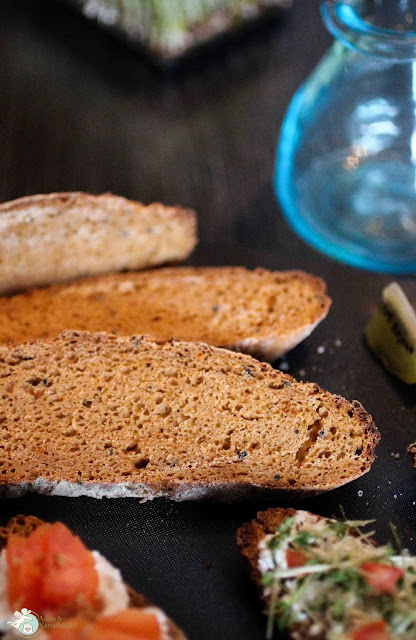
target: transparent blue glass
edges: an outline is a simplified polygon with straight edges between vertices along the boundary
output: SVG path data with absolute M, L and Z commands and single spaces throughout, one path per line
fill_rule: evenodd
M 335 258 L 353 265 L 378 271 L 394 273 L 416 273 L 416 0 L 327 0 L 322 3 L 322 14 L 327 27 L 336 38 L 332 47 L 294 97 L 283 123 L 276 161 L 275 187 L 286 217 L 300 236 L 315 247 Z

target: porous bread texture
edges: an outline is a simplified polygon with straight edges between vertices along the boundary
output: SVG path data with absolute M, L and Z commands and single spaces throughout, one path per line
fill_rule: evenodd
M 148 206 L 124 198 L 106 194 L 96 196 L 80 192 L 29 196 L 0 205 L 0 293 L 8 292 L 73 279 L 77 277 L 114 271 L 147 268 L 164 263 L 182 260 L 188 256 L 196 244 L 196 217 L 193 211 L 155 203 Z
M 53 342 L 36 342 L 16 347 L 0 346 L 0 494 L 4 495 L 31 490 L 62 495 L 84 495 L 117 497 L 128 494 L 147 498 L 165 496 L 180 500 L 212 496 L 225 498 L 255 497 L 256 490 L 278 491 L 289 498 L 296 494 L 312 494 L 342 485 L 366 473 L 374 460 L 374 448 L 380 436 L 371 418 L 358 402 L 350 402 L 322 390 L 316 384 L 302 383 L 248 356 L 198 343 L 174 341 L 158 343 L 149 337 L 119 337 L 102 333 L 65 332 Z
M 119 335 L 150 334 L 159 340 L 178 339 L 197 341 L 250 353 L 265 360 L 274 360 L 303 340 L 327 314 L 331 303 L 323 280 L 300 271 L 272 272 L 262 269 L 251 271 L 241 267 L 201 268 L 178 267 L 160 269 L 148 272 L 107 275 L 80 280 L 74 283 L 34 290 L 13 296 L 0 298 L 0 342 L 17 344 L 37 338 L 50 339 L 67 329 L 111 332 Z
M 19 514 L 11 519 L 6 526 L 0 526 L 0 553 L 7 544 L 7 541 L 10 535 L 16 534 L 22 537 L 26 538 L 37 528 L 45 522 L 35 516 Z M 129 607 L 141 608 L 148 607 L 153 607 L 152 603 L 142 594 L 139 594 L 128 585 L 127 586 L 130 602 Z M 167 618 L 166 630 L 167 634 L 166 640 L 186 640 L 186 637 L 180 628 L 175 625 L 171 619 Z M 89 610 L 87 615 L 91 616 L 91 610 Z M 0 637 L 2 636 L 0 631 Z

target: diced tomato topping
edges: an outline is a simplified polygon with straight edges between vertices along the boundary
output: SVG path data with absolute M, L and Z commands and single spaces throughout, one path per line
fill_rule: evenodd
M 85 604 L 92 604 L 98 588 L 98 575 L 95 567 L 93 555 L 78 538 L 62 523 L 40 525 L 27 539 L 16 535 L 11 535 L 8 541 L 6 553 L 8 569 L 8 602 L 13 611 L 24 606 L 41 614 L 45 611 L 57 611 L 66 606 L 74 603 Z
M 368 584 L 371 588 L 374 594 L 378 595 L 386 593 L 391 594 L 395 591 L 399 579 L 404 576 L 404 571 L 401 569 L 390 565 L 384 564 L 366 562 L 362 566 L 363 573 Z
M 131 608 L 109 616 L 103 617 L 92 623 L 79 619 L 69 619 L 60 627 L 52 628 L 49 634 L 48 640 L 91 640 L 162 640 L 162 632 L 158 620 L 153 612 L 145 609 L 139 609 Z
M 385 621 L 379 621 L 362 626 L 354 632 L 352 636 L 352 640 L 389 640 L 389 635 L 386 623 Z
M 290 549 L 286 549 L 286 559 L 288 568 L 292 568 L 301 567 L 305 565 L 307 558 L 303 552 Z

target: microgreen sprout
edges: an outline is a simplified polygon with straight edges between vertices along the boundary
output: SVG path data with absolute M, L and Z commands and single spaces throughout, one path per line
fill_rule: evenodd
M 312 627 L 317 635 L 324 635 L 327 640 L 337 640 L 341 637 L 349 637 L 359 625 L 372 620 L 384 620 L 391 636 L 398 640 L 416 640 L 416 558 L 412 558 L 406 551 L 396 556 L 393 545 L 375 546 L 373 540 L 373 531 L 367 530 L 373 520 L 347 520 L 341 506 L 344 520 L 319 518 L 303 511 L 288 519 L 263 541 L 260 554 L 266 554 L 262 583 L 268 606 L 267 640 L 271 640 L 275 623 L 281 629 L 287 629 L 298 623 Z M 304 564 L 290 564 L 290 560 L 296 553 L 304 556 Z M 401 549 L 400 538 L 396 529 L 392 527 L 395 547 Z M 381 579 L 381 588 L 377 587 L 377 577 Z

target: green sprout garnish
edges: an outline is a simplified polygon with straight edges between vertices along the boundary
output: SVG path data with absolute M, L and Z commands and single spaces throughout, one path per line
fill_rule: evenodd
M 392 532 L 394 543 L 398 553 L 401 553 L 403 550 L 403 545 L 396 526 L 391 522 L 389 522 L 389 525 Z
M 350 636 L 354 630 L 367 621 L 384 620 L 391 636 L 398 640 L 416 640 L 416 558 L 412 558 L 407 552 L 397 555 L 392 544 L 378 547 L 374 545 L 372 538 L 374 532 L 366 530 L 373 520 L 347 520 L 342 507 L 343 520 L 319 519 L 306 513 L 299 518 L 293 517 L 287 519 L 264 541 L 261 553 L 269 553 L 262 583 L 268 603 L 267 640 L 272 638 L 275 624 L 282 630 L 297 624 L 313 625 L 317 635 L 324 632 L 326 640 L 338 640 L 341 635 Z M 387 587 L 380 592 L 369 578 L 368 571 L 377 563 L 381 565 L 381 578 L 387 580 Z M 290 550 L 304 553 L 304 564 L 289 567 L 283 558 L 291 559 L 287 553 Z M 401 550 L 401 542 L 397 530 L 392 526 L 395 547 Z M 388 566 L 400 568 L 404 573 L 402 577 L 390 572 Z M 376 581 L 380 573 L 374 569 L 373 577 Z M 363 570 L 364 563 L 369 563 L 370 569 Z

